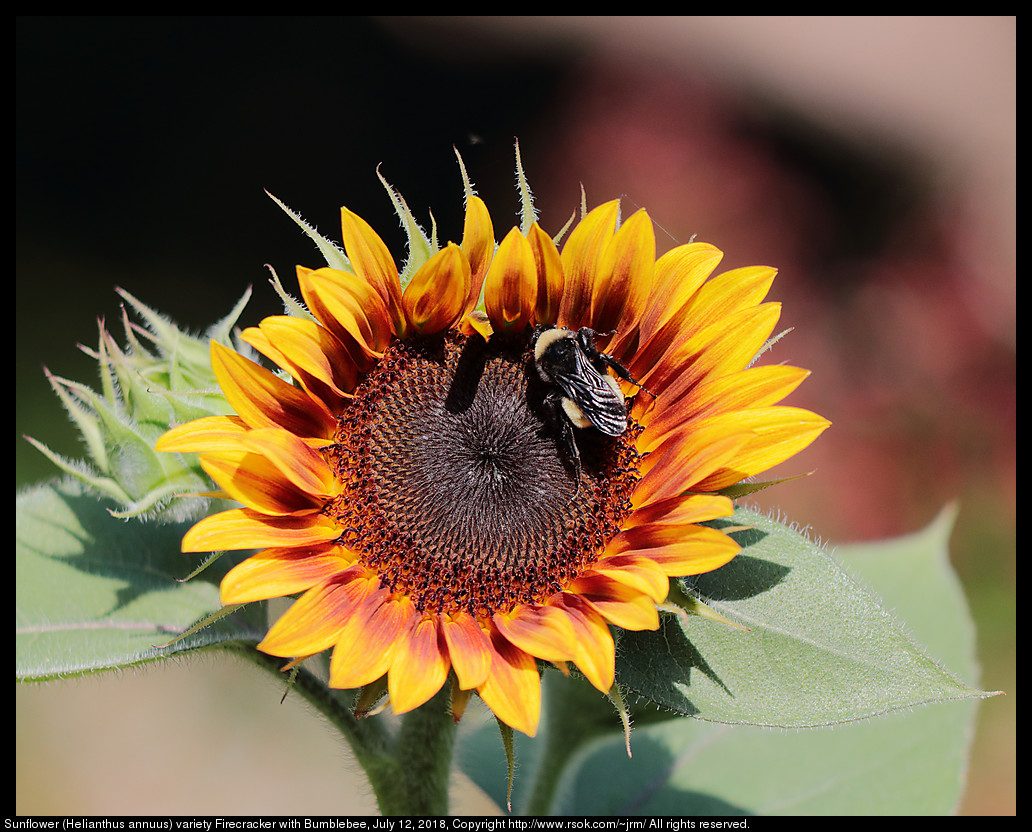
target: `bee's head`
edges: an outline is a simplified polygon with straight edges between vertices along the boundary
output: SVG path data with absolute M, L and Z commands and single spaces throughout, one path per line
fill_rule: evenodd
M 536 327 L 534 337 L 534 355 L 535 361 L 540 362 L 544 354 L 555 344 L 562 339 L 574 339 L 577 334 L 563 327 L 548 326 L 546 327 Z

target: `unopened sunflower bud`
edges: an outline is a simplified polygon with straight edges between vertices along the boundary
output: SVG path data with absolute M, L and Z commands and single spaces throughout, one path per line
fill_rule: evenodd
M 248 352 L 248 347 L 232 335 L 234 325 L 250 295 L 249 289 L 232 311 L 200 337 L 191 336 L 124 290 L 116 290 L 143 324 L 132 322 L 124 306 L 122 318 L 126 342 L 121 348 L 101 320 L 98 349 L 81 348 L 98 362 L 100 389 L 47 373 L 47 377 L 81 435 L 87 452 L 87 459 L 70 459 L 56 453 L 37 440 L 25 437 L 65 473 L 78 479 L 95 493 L 119 503 L 114 516 L 177 521 L 201 515 L 208 501 L 199 493 L 211 486 L 195 454 L 168 454 L 155 451 L 155 441 L 171 426 L 207 416 L 232 413 L 214 377 L 209 358 L 209 343 L 213 340 Z

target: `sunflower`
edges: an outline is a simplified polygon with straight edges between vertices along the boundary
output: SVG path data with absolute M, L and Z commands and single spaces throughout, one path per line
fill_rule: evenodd
M 347 207 L 341 211 L 346 268 L 296 269 L 308 316 L 269 316 L 241 337 L 284 372 L 278 374 L 213 341 L 212 368 L 235 415 L 207 417 L 173 428 L 158 441 L 159 451 L 193 452 L 224 495 L 244 505 L 202 519 L 184 535 L 182 551 L 261 549 L 225 575 L 220 598 L 227 605 L 297 595 L 257 648 L 295 662 L 330 649 L 329 686 L 387 693 L 397 714 L 418 708 L 450 682 L 456 719 L 474 690 L 502 722 L 531 736 L 537 731 L 541 703 L 539 659 L 567 671 L 570 662 L 602 693 L 614 687 L 614 628 L 656 630 L 672 579 L 717 570 L 740 551 L 731 537 L 703 523 L 733 514 L 733 503 L 721 491 L 788 458 L 814 440 L 830 423 L 810 411 L 778 405 L 809 373 L 791 366 L 750 366 L 773 333 L 781 306 L 764 301 L 776 271 L 762 265 L 713 274 L 723 254 L 711 245 L 692 241 L 656 258 L 653 224 L 643 209 L 621 222 L 619 200 L 584 211 L 560 250 L 553 238 L 528 218 L 496 244 L 491 215 L 467 183 L 462 245 L 430 246 L 402 274 L 378 233 Z M 628 424 L 619 436 L 569 425 L 547 378 L 535 366 L 535 337 L 553 326 L 584 335 L 602 375 L 619 366 Z

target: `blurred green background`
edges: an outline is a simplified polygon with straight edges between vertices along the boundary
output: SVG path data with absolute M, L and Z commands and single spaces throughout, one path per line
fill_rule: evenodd
M 452 146 L 457 146 L 501 236 L 517 219 L 512 143 L 517 136 L 544 227 L 554 234 L 579 203 L 582 183 L 591 205 L 622 196 L 625 214 L 646 206 L 656 225 L 660 253 L 695 236 L 724 250 L 722 269 L 761 263 L 780 268 L 770 298 L 785 302 L 781 326 L 795 328 L 768 359 L 810 367 L 814 375 L 787 401 L 831 418 L 834 427 L 775 474 L 817 471 L 757 498 L 831 544 L 899 535 L 922 527 L 951 499 L 962 506 L 951 550 L 979 627 L 980 686 L 1009 693 L 982 703 L 963 813 L 1015 813 L 1015 18 L 502 17 L 484 18 L 20 18 L 16 20 L 17 336 L 16 487 L 53 475 L 52 466 L 21 437 L 30 434 L 64 455 L 79 455 L 79 444 L 41 370 L 92 383 L 95 366 L 75 345 L 96 345 L 98 316 L 119 329 L 117 285 L 194 330 L 222 317 L 249 284 L 256 288 L 242 325 L 281 311 L 263 265 L 272 263 L 290 288 L 295 264 L 320 265 L 314 247 L 262 192 L 267 188 L 332 238 L 339 238 L 339 206 L 358 211 L 398 253 L 404 239 L 375 171 L 377 165 L 428 227 L 432 208 L 442 241 L 462 237 L 462 190 Z M 233 661 L 203 659 L 141 672 L 17 689 L 17 813 L 362 813 L 376 808 L 357 766 L 313 715 Z M 487 812 L 485 799 L 468 786 L 452 811 Z

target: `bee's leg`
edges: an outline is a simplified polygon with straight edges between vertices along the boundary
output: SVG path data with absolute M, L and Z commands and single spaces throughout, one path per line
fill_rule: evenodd
M 544 398 L 545 403 L 548 407 L 552 417 L 559 430 L 560 444 L 566 453 L 566 457 L 573 465 L 576 489 L 574 497 L 579 493 L 581 474 L 581 462 L 578 447 L 574 435 L 573 428 L 562 407 L 562 395 L 554 391 Z
M 606 353 L 598 352 L 598 359 L 611 369 L 621 378 L 633 384 L 650 395 L 652 398 L 656 398 L 655 394 L 646 388 L 636 379 L 630 374 L 629 370 L 612 356 Z
M 617 330 L 604 333 L 600 333 L 588 327 L 582 327 L 577 332 L 577 340 L 583 351 L 591 358 L 597 358 L 607 354 L 599 352 L 594 344 L 595 338 L 599 336 L 608 337 L 616 334 Z
M 602 361 L 614 371 L 617 375 L 649 394 L 652 398 L 656 398 L 655 394 L 646 388 L 636 379 L 629 372 L 622 364 L 611 356 L 605 353 L 600 353 L 599 356 Z
M 583 327 L 578 332 L 578 342 L 583 350 L 593 362 L 600 372 L 604 372 L 603 365 L 611 368 L 618 376 L 643 390 L 655 399 L 655 394 L 642 386 L 640 382 L 631 376 L 627 368 L 610 354 L 600 351 L 594 346 L 594 338 L 599 335 L 611 336 L 616 334 L 616 330 L 606 333 L 599 333 L 587 327 Z

